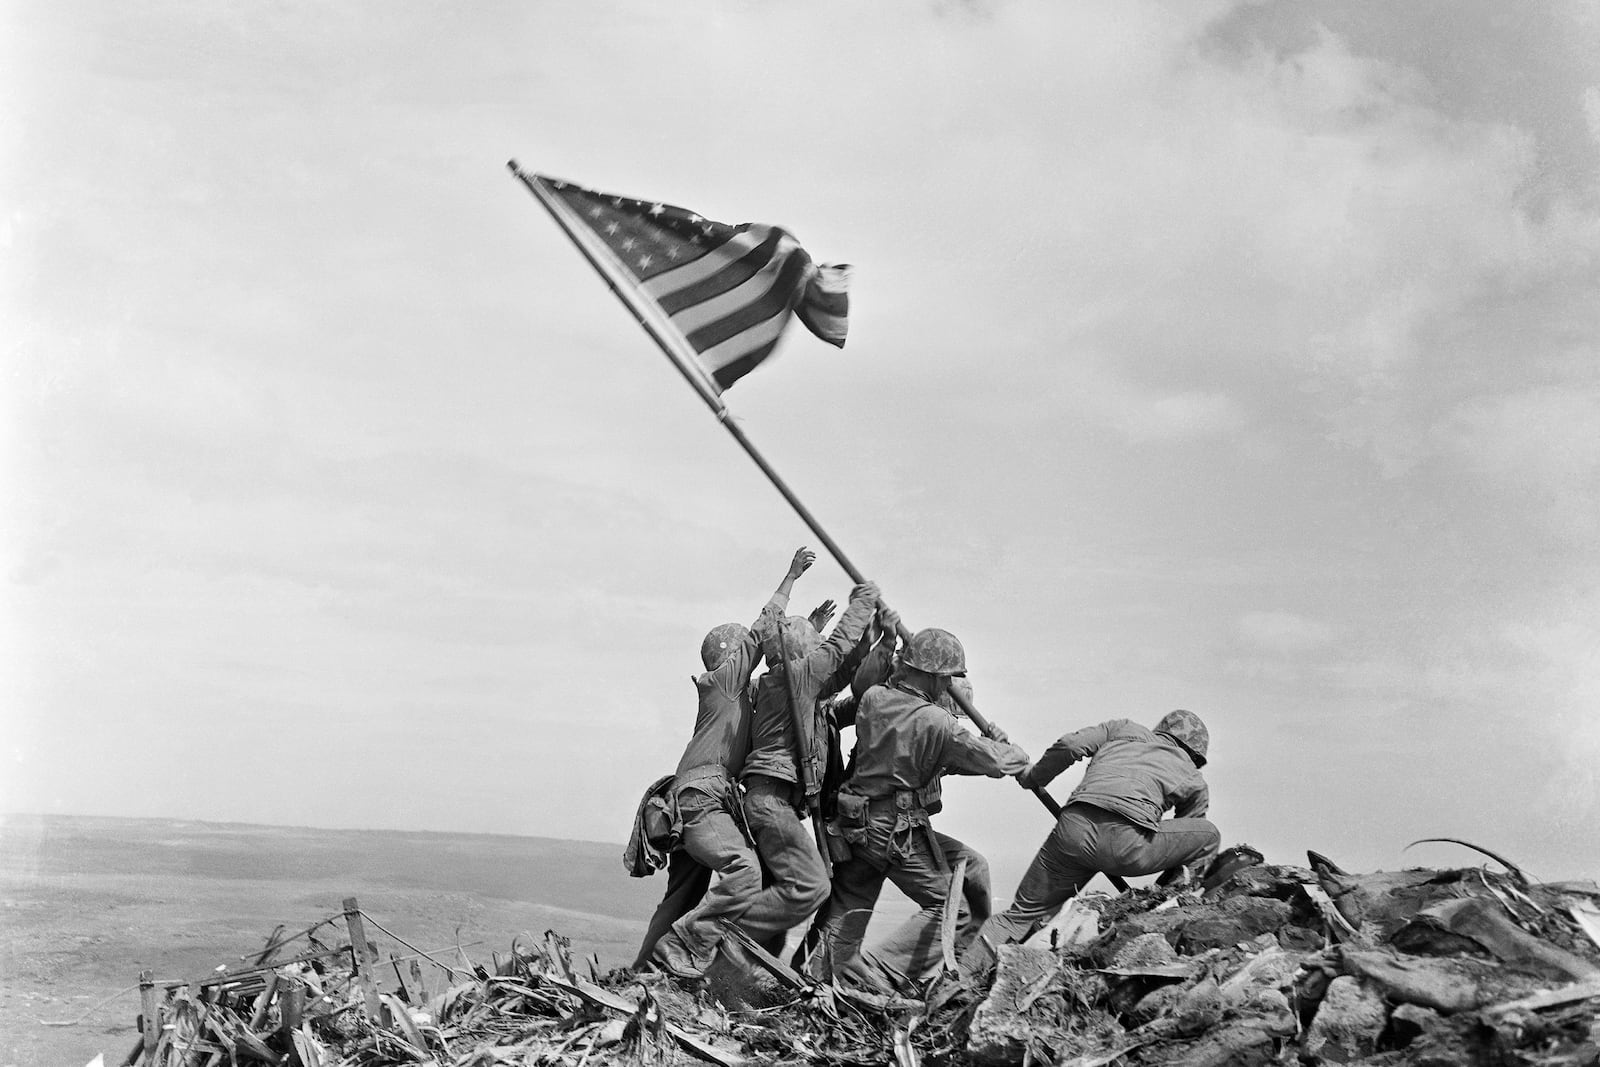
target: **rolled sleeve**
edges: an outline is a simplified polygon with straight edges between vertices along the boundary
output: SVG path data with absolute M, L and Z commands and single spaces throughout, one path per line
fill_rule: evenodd
M 764 644 L 770 636 L 775 636 L 781 632 L 781 626 L 784 619 L 785 604 L 778 603 L 778 598 L 774 597 L 763 608 L 751 628 L 758 642 Z
M 779 618 L 783 617 L 787 611 L 789 600 L 789 595 L 781 590 L 774 592 L 762 609 L 761 616 L 763 616 L 770 610 L 775 612 Z

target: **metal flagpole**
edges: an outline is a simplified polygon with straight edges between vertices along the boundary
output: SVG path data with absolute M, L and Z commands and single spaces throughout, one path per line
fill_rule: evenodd
M 512 160 L 507 167 L 532 193 L 603 278 L 613 292 L 715 414 L 720 424 L 727 430 L 820 541 L 854 583 L 861 584 L 867 579 L 734 421 L 714 385 L 699 364 L 693 351 L 657 308 L 640 298 L 633 284 L 611 252 L 560 200 L 551 196 Z M 951 696 L 980 732 L 992 739 L 996 730 L 962 693 L 952 688 Z M 1030 789 L 1053 816 L 1060 816 L 1062 808 L 1041 786 Z M 913 635 L 902 619 L 897 634 L 905 642 Z
M 724 405 L 718 413 L 719 420 L 827 549 L 853 582 L 860 584 L 867 580 L 854 564 L 744 433 L 741 427 L 729 417 Z M 948 692 L 960 708 L 986 738 L 994 739 L 997 732 L 992 724 L 961 691 L 951 688 Z M 1027 787 L 1056 819 L 1062 814 L 1062 806 L 1041 786 Z M 1127 891 L 1130 885 L 1119 876 L 1107 873 L 1107 877 L 1118 891 Z M 902 641 L 908 642 L 913 633 L 902 619 L 898 624 L 897 633 Z

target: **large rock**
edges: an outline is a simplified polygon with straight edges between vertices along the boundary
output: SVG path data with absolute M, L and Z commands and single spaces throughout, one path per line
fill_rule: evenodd
M 1375 941 L 1386 940 L 1418 914 L 1433 905 L 1464 896 L 1478 890 L 1477 871 L 1415 869 L 1396 872 L 1348 873 L 1316 853 L 1307 853 L 1319 883 L 1343 918 L 1354 928 Z
M 1286 952 L 1274 944 L 1257 952 L 1221 983 L 1219 991 L 1222 1009 L 1226 1015 L 1257 1021 L 1262 1027 L 1279 1036 L 1291 1035 L 1299 1028 L 1291 1003 L 1304 955 Z
M 1479 1006 L 1484 998 L 1478 982 L 1464 961 L 1400 956 L 1376 950 L 1355 950 L 1346 948 L 1339 953 L 1343 970 L 1349 975 L 1366 979 L 1392 1001 L 1428 1007 L 1446 1014 L 1470 1010 Z
M 1224 1008 L 1236 1011 L 1245 1011 L 1269 993 L 1287 994 L 1293 988 L 1303 957 L 1272 945 L 1253 956 L 1223 981 L 1220 991 Z
M 1177 1033 L 1193 1035 L 1204 1033 L 1221 1020 L 1223 1009 L 1219 986 L 1215 979 L 1207 976 L 1185 990 L 1170 1013 Z
M 1251 940 L 1264 933 L 1276 934 L 1291 922 L 1292 907 L 1289 902 L 1275 898 L 1250 896 L 1230 899 L 1217 904 L 1179 910 L 1189 913 L 1187 919 L 1177 930 L 1175 947 L 1183 954 L 1192 955 L 1209 949 L 1226 947 Z
M 1022 945 L 1003 945 L 998 947 L 995 978 L 988 995 L 978 1007 L 969 1029 L 968 1053 L 976 1062 L 994 1064 L 1016 1063 L 1044 1020 L 1033 1017 L 1038 998 L 1028 1001 L 1029 994 L 1047 973 L 1061 966 L 1061 959 L 1047 947 Z
M 1343 1062 L 1365 1056 L 1375 1051 L 1378 1039 L 1388 1022 L 1388 1012 L 1382 996 L 1354 977 L 1340 976 L 1331 982 L 1306 1035 L 1305 1051 L 1313 1057 Z
M 1263 1067 L 1281 1062 L 1278 1054 L 1279 1036 L 1253 1020 L 1241 1020 L 1215 1029 L 1192 1041 L 1167 1044 L 1140 1050 L 1141 1063 L 1163 1067 Z
M 1389 1027 L 1390 1040 L 1394 1046 L 1402 1048 L 1409 1046 L 1417 1039 L 1431 1032 L 1439 1026 L 1442 1016 L 1432 1009 L 1412 1004 L 1401 1004 L 1391 1012 Z
M 1146 993 L 1122 1014 L 1125 1023 L 1132 1027 L 1142 1027 L 1171 1015 L 1182 998 L 1186 989 L 1180 984 L 1163 984 Z M 1117 1002 L 1115 998 L 1111 1003 L 1114 1008 Z
M 1532 935 L 1510 919 L 1499 901 L 1480 898 L 1452 899 L 1424 910 L 1394 935 L 1393 944 L 1409 952 L 1442 955 L 1460 951 L 1456 942 L 1465 941 L 1475 951 L 1486 952 L 1512 968 L 1560 983 L 1600 976 L 1600 969 L 1590 962 Z
M 1060 952 L 1071 954 L 1078 952 L 1097 939 L 1100 934 L 1099 913 L 1083 899 L 1075 897 L 1069 901 L 1050 922 L 1031 935 L 1024 943 L 1038 947 L 1048 947 Z
M 1085 1048 L 1103 1048 L 1124 1029 L 1108 1013 L 1084 1007 L 1087 1001 L 1099 1001 L 1100 987 L 1086 988 L 1069 1003 L 1063 992 L 1063 982 L 1099 981 L 1093 976 L 1084 977 L 1046 946 L 1006 945 L 998 947 L 995 980 L 986 998 L 979 1005 L 969 1026 L 967 1052 L 975 1062 L 1000 1065 L 1020 1063 L 1028 1046 L 1049 1049 L 1059 1061 Z
M 1209 879 L 1203 894 L 1205 900 L 1212 901 L 1240 896 L 1261 896 L 1287 900 L 1293 899 L 1305 884 L 1317 885 L 1317 877 L 1308 868 L 1280 865 L 1261 864 L 1243 868 L 1212 884 Z
M 1111 975 L 1180 979 L 1191 978 L 1200 968 L 1200 964 L 1193 960 L 1180 960 L 1169 940 L 1163 934 L 1152 932 L 1134 938 L 1122 945 L 1103 971 Z
M 1179 958 L 1166 937 L 1159 933 L 1152 932 L 1138 936 L 1123 944 L 1109 964 L 1101 970 L 1109 989 L 1107 1008 L 1134 1025 L 1140 1025 L 1168 1012 L 1177 1003 L 1178 995 L 1167 996 L 1162 991 L 1198 975 L 1205 967 L 1201 961 L 1191 958 Z
M 1277 936 L 1300 916 L 1291 902 L 1269 897 L 1243 896 L 1210 903 L 1197 903 L 1132 915 L 1108 930 L 1090 949 L 1090 956 L 1106 966 L 1129 941 L 1151 933 L 1161 933 L 1182 955 L 1196 955 L 1211 949 L 1228 947 L 1253 940 L 1265 932 Z

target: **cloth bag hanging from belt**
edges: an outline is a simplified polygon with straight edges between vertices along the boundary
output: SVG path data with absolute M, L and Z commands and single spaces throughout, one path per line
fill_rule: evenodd
M 679 848 L 681 825 L 672 790 L 675 775 L 668 774 L 654 781 L 645 791 L 637 808 L 629 840 L 623 854 L 623 865 L 631 877 L 647 877 L 668 864 L 669 853 Z

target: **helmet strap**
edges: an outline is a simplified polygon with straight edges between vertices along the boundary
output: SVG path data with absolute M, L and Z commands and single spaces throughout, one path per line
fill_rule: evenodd
M 1198 769 L 1203 768 L 1207 761 L 1196 753 L 1180 739 L 1165 731 L 1156 731 L 1157 735 L 1171 741 L 1186 753 Z
M 941 693 L 940 676 L 907 665 L 902 662 L 892 683 L 895 687 L 921 697 L 936 704 Z

